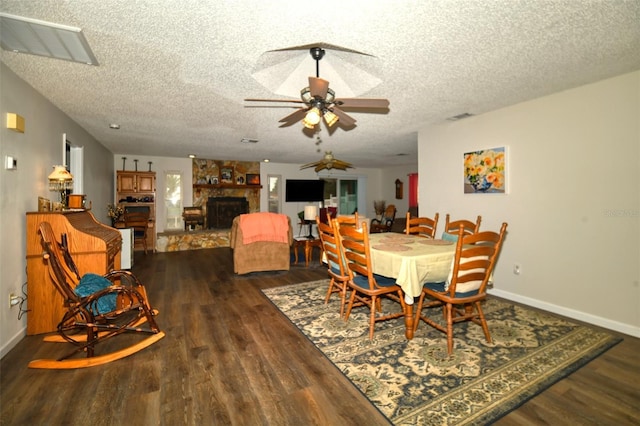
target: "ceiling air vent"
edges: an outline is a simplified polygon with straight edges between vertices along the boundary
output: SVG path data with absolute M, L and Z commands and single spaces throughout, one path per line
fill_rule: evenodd
M 10 51 L 47 57 L 98 66 L 98 62 L 80 28 L 57 24 L 23 17 L 0 13 L 0 44 L 3 49 Z
M 257 139 L 243 138 L 241 140 L 242 143 L 257 143 L 258 141 Z
M 474 114 L 466 113 L 463 113 L 447 118 L 448 121 L 456 121 L 470 117 L 474 116 L 472 115 Z

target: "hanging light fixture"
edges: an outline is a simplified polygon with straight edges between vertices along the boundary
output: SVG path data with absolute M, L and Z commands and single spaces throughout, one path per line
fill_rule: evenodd
M 319 109 L 319 108 L 314 106 L 307 112 L 304 119 L 303 118 L 303 123 L 306 127 L 311 129 L 320 122 L 321 117 L 321 113 Z
M 326 123 L 329 127 L 332 127 L 338 120 L 338 116 L 328 109 L 326 109 L 323 114 L 323 117 Z
M 67 170 L 65 166 L 61 165 L 53 166 L 54 170 L 48 177 L 49 183 L 49 187 L 50 191 L 56 191 L 60 192 L 60 202 L 66 207 L 66 199 L 67 191 L 72 189 L 73 185 L 73 177 L 71 173 Z

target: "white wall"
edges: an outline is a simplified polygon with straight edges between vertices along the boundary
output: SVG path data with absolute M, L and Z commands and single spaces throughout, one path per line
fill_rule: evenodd
M 26 212 L 38 210 L 37 200 L 39 196 L 58 201 L 59 193 L 49 191 L 47 177 L 54 165 L 63 163 L 62 141 L 64 132 L 73 145 L 84 147 L 84 193 L 93 207 L 93 212 L 98 220 L 108 224 L 105 205 L 113 199 L 113 188 L 111 177 L 114 171 L 112 162 L 103 160 L 112 154 L 83 129 L 0 62 L 0 157 L 3 161 L 7 154 L 18 159 L 18 168 L 14 171 L 0 169 L 0 265 L 0 356 L 4 356 L 26 333 L 26 315 L 18 320 L 18 307 L 8 308 L 8 293 L 20 294 L 26 279 Z M 20 114 L 25 120 L 25 134 L 6 129 L 6 116 L 8 112 Z
M 508 233 L 495 273 L 495 294 L 640 337 L 640 71 L 621 76 L 456 122 L 448 122 L 422 130 L 419 135 L 419 179 L 421 210 L 425 203 L 428 211 L 439 211 L 442 219 L 447 212 L 458 218 L 473 218 L 480 213 L 483 218 L 481 229 L 497 230 L 503 221 L 509 222 Z M 499 146 L 507 146 L 508 195 L 463 194 L 462 158 L 464 152 Z M 522 274 L 514 275 L 512 271 L 515 263 L 522 264 Z
M 381 187 L 381 180 L 382 172 L 378 169 L 356 168 L 345 171 L 338 170 L 316 172 L 312 169 L 308 169 L 300 170 L 300 165 L 294 164 L 270 163 L 261 163 L 261 180 L 263 187 L 260 200 L 261 211 L 266 211 L 268 207 L 268 192 L 266 188 L 268 175 L 278 175 L 282 177 L 282 195 L 281 212 L 289 216 L 294 227 L 294 234 L 298 236 L 299 230 L 297 213 L 302 211 L 307 203 L 288 203 L 284 201 L 284 192 L 285 188 L 284 183 L 286 179 L 317 179 L 320 177 L 327 178 L 350 179 L 362 179 L 366 180 L 366 191 L 365 200 L 359 199 L 359 213 L 365 212 L 364 215 L 370 219 L 376 216 L 373 206 L 373 201 L 382 198 Z
M 381 200 L 385 200 L 387 205 L 394 204 L 397 210 L 396 218 L 403 218 L 405 217 L 409 207 L 409 180 L 408 175 L 411 173 L 418 173 L 418 165 L 413 166 L 399 166 L 382 169 L 381 190 L 382 191 Z M 403 195 L 402 199 L 396 199 L 395 182 L 398 179 L 403 182 Z M 432 216 L 428 212 L 424 212 L 423 216 Z M 373 203 L 372 199 L 369 203 Z

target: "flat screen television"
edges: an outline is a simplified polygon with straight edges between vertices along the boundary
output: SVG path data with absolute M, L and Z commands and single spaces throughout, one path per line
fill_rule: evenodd
M 287 179 L 285 187 L 285 202 L 301 202 L 324 201 L 324 180 L 299 180 Z

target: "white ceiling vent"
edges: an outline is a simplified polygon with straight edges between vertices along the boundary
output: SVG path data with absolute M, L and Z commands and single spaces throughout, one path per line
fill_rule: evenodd
M 80 28 L 67 26 L 23 17 L 0 13 L 0 45 L 5 50 L 82 63 L 90 65 L 99 65 L 91 49 Z

